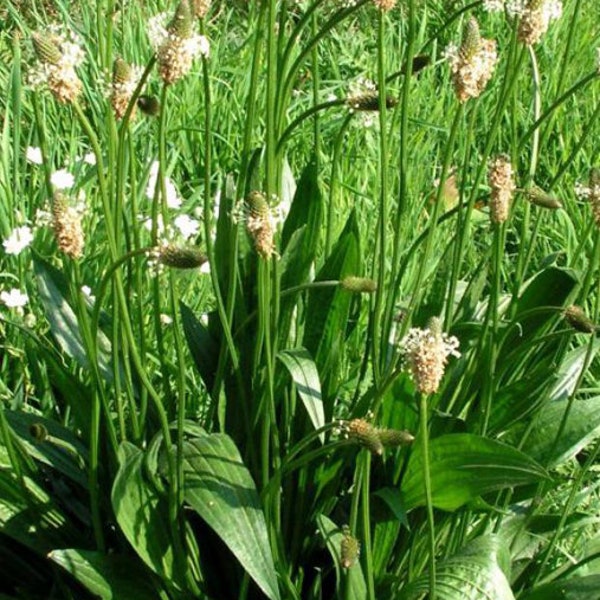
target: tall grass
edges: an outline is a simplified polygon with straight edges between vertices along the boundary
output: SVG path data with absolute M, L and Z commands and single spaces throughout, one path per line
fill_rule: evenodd
M 578 598 L 591 598 L 600 585 L 597 556 L 598 495 L 596 481 L 600 403 L 597 360 L 600 185 L 596 170 L 598 25 L 592 0 L 569 1 L 537 41 L 525 38 L 524 22 L 550 1 L 529 2 L 521 16 L 491 9 L 492 2 L 404 1 L 398 3 L 256 2 L 212 5 L 199 19 L 188 14 L 201 3 L 6 1 L 0 33 L 2 112 L 0 175 L 1 290 L 0 540 L 5 598 L 404 598 L 551 599 L 566 590 Z M 86 59 L 76 69 L 82 91 L 61 104 L 50 86 L 32 86 L 29 75 L 40 60 L 65 47 L 47 26 L 58 23 L 75 34 Z M 202 34 L 211 45 L 171 82 L 178 51 L 153 48 L 147 24 L 164 9 L 172 43 Z M 60 191 L 55 172 L 65 167 L 74 180 Z M 15 229 L 30 226 L 34 240 L 19 243 Z M 116 114 L 109 94 L 127 92 Z

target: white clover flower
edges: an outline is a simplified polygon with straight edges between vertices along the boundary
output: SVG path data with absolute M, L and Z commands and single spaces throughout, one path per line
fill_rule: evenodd
M 199 272 L 202 274 L 210 274 L 211 270 L 210 267 L 210 263 L 207 259 L 207 261 L 203 263 L 199 269 Z
M 166 198 L 165 199 L 167 207 L 171 209 L 176 209 L 180 208 L 182 201 L 173 182 L 166 176 L 165 181 Z
M 157 216 L 157 232 L 161 237 L 170 238 L 171 236 L 169 231 L 165 227 L 163 216 L 159 213 Z M 153 224 L 152 218 L 146 218 L 141 221 L 143 226 L 147 231 L 151 232 Z
M 0 301 L 8 308 L 13 308 L 20 309 L 25 306 L 28 302 L 28 295 L 20 291 L 19 289 L 14 288 L 8 291 L 4 291 L 0 292 Z
M 197 235 L 199 231 L 200 224 L 198 220 L 192 218 L 186 214 L 182 214 L 177 216 L 173 221 L 175 228 L 177 228 L 181 234 L 183 238 L 187 239 Z
M 33 235 L 32 230 L 29 226 L 21 226 L 14 229 L 6 240 L 2 242 L 6 254 L 17 255 L 23 250 L 29 246 L 33 240 Z
M 218 189 L 215 195 L 213 207 L 213 213 L 217 221 L 220 215 L 221 199 L 221 191 L 222 190 Z
M 504 0 L 483 0 L 482 7 L 484 11 L 489 12 L 500 12 L 504 10 Z
M 160 315 L 160 321 L 163 326 L 167 326 L 172 324 L 173 322 L 173 318 L 166 314 L 162 313 Z
M 507 14 L 511 17 L 519 17 L 523 15 L 526 6 L 527 0 L 506 0 L 506 8 Z
M 58 190 L 69 189 L 73 187 L 75 180 L 73 175 L 65 169 L 60 169 L 52 174 L 50 179 L 53 186 Z
M 38 208 L 35 213 L 33 221 L 36 227 L 44 227 L 48 226 L 52 224 L 52 216 L 50 211 L 47 207 L 45 208 Z
M 165 186 L 166 196 L 165 201 L 168 208 L 177 209 L 181 207 L 181 199 L 174 184 L 169 177 L 165 177 Z M 151 166 L 149 176 L 148 183 L 146 189 L 146 198 L 153 200 L 155 191 L 158 181 L 159 165 L 158 161 L 154 161 Z
M 26 160 L 31 163 L 40 165 L 43 164 L 43 159 L 41 149 L 38 147 L 33 147 L 29 146 L 26 150 Z
M 86 285 L 81 286 L 81 291 L 91 302 L 95 301 L 95 295 L 93 295 L 90 286 Z
M 84 155 L 82 159 L 84 163 L 92 166 L 96 165 L 96 156 L 93 152 L 89 152 Z

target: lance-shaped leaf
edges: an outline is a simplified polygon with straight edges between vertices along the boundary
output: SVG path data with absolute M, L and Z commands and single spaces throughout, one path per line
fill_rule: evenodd
M 496 441 L 471 434 L 450 434 L 438 437 L 430 442 L 430 474 L 432 486 L 432 500 L 435 507 L 451 511 L 456 509 L 483 494 L 500 489 L 533 483 L 547 477 L 545 470 L 530 457 L 516 449 Z M 406 510 L 425 505 L 422 446 L 418 444 L 411 455 L 406 472 L 401 484 L 402 499 Z
M 436 571 L 436 597 L 445 600 L 464 600 L 470 598 L 480 600 L 515 600 L 507 578 L 508 562 L 508 557 L 506 552 L 497 536 L 490 535 L 475 540 L 456 554 L 438 564 Z M 425 573 L 403 589 L 399 600 L 411 600 L 422 597 L 429 589 L 429 575 Z
M 550 583 L 539 586 L 521 596 L 521 600 L 591 600 L 599 597 L 600 583 L 600 574 L 586 576 L 568 579 L 556 580 Z
M 60 289 L 68 289 L 67 284 L 61 272 L 46 262 L 38 258 L 34 262 L 34 268 L 37 278 L 39 295 L 42 302 L 53 334 L 62 350 L 84 368 L 89 368 L 89 361 L 83 341 L 75 313 Z M 99 372 L 106 381 L 111 382 L 115 378 L 110 363 L 111 344 L 106 336 L 99 330 L 97 342 L 97 358 Z
M 342 565 L 342 561 L 341 546 L 344 535 L 340 527 L 324 515 L 317 516 L 317 525 L 321 534 L 323 537 L 334 562 L 337 578 L 338 594 L 342 588 L 342 583 L 345 578 L 344 571 L 347 570 L 347 595 L 344 597 L 348 600 L 365 600 L 367 597 L 366 585 L 363 573 L 359 562 L 346 569 Z
M 148 573 L 138 564 L 132 562 L 129 556 L 109 555 L 100 552 L 71 549 L 63 549 L 51 552 L 48 557 L 63 568 L 91 592 L 103 600 L 157 600 L 161 597 L 151 579 L 148 578 Z
M 302 348 L 298 348 L 281 351 L 277 356 L 287 368 L 296 386 L 296 388 L 302 400 L 315 429 L 323 427 L 325 423 L 325 419 L 321 393 L 321 388 L 317 369 L 312 358 L 306 349 Z M 320 434 L 321 441 L 324 442 L 324 435 Z
M 145 476 L 143 468 L 144 453 L 130 443 L 124 442 L 119 449 L 120 467 L 114 482 L 111 496 L 113 508 L 118 523 L 125 536 L 138 555 L 151 569 L 165 580 L 172 583 L 177 587 L 182 587 L 182 576 L 175 571 L 173 551 L 166 516 L 168 512 L 166 498 L 160 496 Z
M 190 505 L 216 533 L 231 551 L 243 567 L 270 600 L 280 600 L 275 569 L 268 538 L 266 524 L 254 482 L 231 438 L 224 434 L 209 434 L 184 443 L 185 499 Z
M 527 448 L 530 455 L 550 468 L 556 467 L 572 458 L 589 443 L 600 434 L 600 395 L 592 398 L 575 400 L 570 407 L 568 417 L 559 437 L 557 437 L 568 404 L 567 400 L 549 403 L 536 417 L 533 422 L 531 432 L 527 442 Z

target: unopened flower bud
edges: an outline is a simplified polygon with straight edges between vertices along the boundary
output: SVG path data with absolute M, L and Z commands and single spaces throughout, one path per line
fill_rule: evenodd
M 39 60 L 50 65 L 57 65 L 61 62 L 62 54 L 58 46 L 50 35 L 38 32 L 32 32 L 32 40 L 35 52 Z
M 593 322 L 585 313 L 581 307 L 575 305 L 571 305 L 565 309 L 563 314 L 566 321 L 577 331 L 584 333 L 594 333 L 597 328 Z
M 66 198 L 59 191 L 54 194 L 52 205 L 52 223 L 55 236 L 59 249 L 68 256 L 73 259 L 79 258 L 83 255 L 84 239 L 80 213 L 74 207 L 69 205 Z
M 384 447 L 391 447 L 406 446 L 412 444 L 415 438 L 410 432 L 402 430 L 388 429 L 378 429 L 378 435 L 380 440 Z
M 348 276 L 340 281 L 340 286 L 345 290 L 356 293 L 374 293 L 377 289 L 377 283 L 371 279 L 353 276 Z
M 360 94 L 349 97 L 346 101 L 347 104 L 350 109 L 358 111 L 380 111 L 380 96 L 376 93 L 370 93 L 366 93 Z M 387 96 L 385 102 L 387 108 L 390 109 L 398 105 L 398 100 L 391 96 Z
M 351 568 L 358 560 L 360 553 L 360 542 L 352 535 L 348 526 L 344 526 L 343 531 L 343 537 L 340 546 L 341 564 L 342 568 L 347 569 Z
M 156 252 L 159 263 L 169 267 L 180 269 L 192 269 L 201 267 L 207 260 L 206 255 L 196 248 L 188 246 L 183 247 L 172 244 L 166 244 L 159 247 Z
M 160 110 L 160 103 L 158 99 L 154 96 L 146 95 L 140 95 L 137 100 L 137 105 L 140 110 L 145 114 L 149 116 L 155 116 L 159 114 Z
M 167 28 L 168 32 L 174 34 L 183 39 L 191 37 L 193 28 L 192 14 L 189 2 L 188 0 L 181 0 L 177 7 L 173 17 Z
M 554 210 L 562 208 L 562 204 L 556 197 L 549 194 L 537 187 L 533 187 L 525 191 L 525 195 L 531 203 L 544 208 Z

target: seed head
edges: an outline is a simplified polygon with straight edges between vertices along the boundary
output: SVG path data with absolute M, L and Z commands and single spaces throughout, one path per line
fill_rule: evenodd
M 121 119 L 125 114 L 130 101 L 138 85 L 142 73 L 142 69 L 138 67 L 132 67 L 121 58 L 117 58 L 114 62 L 113 67 L 113 73 L 110 97 L 111 104 L 116 118 Z M 132 119 L 135 114 L 135 105 L 131 114 Z
M 396 4 L 396 0 L 373 0 L 374 3 L 377 8 L 383 12 L 387 12 L 392 10 L 395 6 Z
M 512 166 L 509 159 L 506 155 L 499 155 L 491 162 L 488 174 L 488 181 L 491 188 L 490 205 L 490 215 L 492 222 L 497 224 L 505 222 L 508 217 L 510 205 L 515 188 L 514 177 Z
M 210 8 L 211 4 L 211 0 L 191 0 L 191 8 L 193 15 L 197 18 L 203 19 L 207 14 Z
M 461 354 L 457 351 L 459 344 L 458 339 L 453 336 L 449 336 L 441 331 L 441 325 L 439 319 L 432 317 L 426 329 L 412 328 L 400 342 L 400 346 L 405 355 L 405 359 L 419 392 L 426 394 L 431 394 L 437 392 L 450 354 L 457 357 Z
M 446 51 L 446 56 L 449 62 L 452 74 L 452 79 L 456 94 L 460 102 L 464 102 L 470 98 L 478 97 L 482 93 L 493 74 L 497 60 L 496 42 L 481 37 L 477 20 L 472 17 L 467 23 L 460 48 L 451 45 Z
M 382 455 L 384 447 L 379 437 L 378 430 L 369 422 L 362 418 L 358 418 L 345 422 L 341 422 L 341 429 L 344 437 L 368 449 L 373 455 Z
M 32 34 L 32 41 L 38 61 L 29 74 L 29 83 L 34 87 L 46 86 L 59 102 L 65 104 L 74 102 L 82 91 L 82 84 L 74 69 L 82 63 L 83 53 L 78 45 L 74 40 L 73 36 L 69 37 L 65 34 L 50 30 L 45 32 L 36 32 Z
M 68 256 L 73 259 L 78 259 L 83 255 L 84 237 L 81 220 L 81 215 L 74 207 L 69 205 L 64 195 L 59 192 L 55 192 L 52 204 L 52 223 L 55 236 L 59 249 Z
M 372 93 L 368 92 L 365 93 L 354 95 L 347 98 L 346 103 L 351 110 L 362 111 L 380 111 L 380 97 L 378 93 Z M 398 103 L 397 99 L 388 95 L 385 101 L 386 107 L 389 109 L 394 108 Z
M 275 253 L 274 232 L 274 227 L 271 210 L 264 195 L 260 192 L 254 191 L 249 193 L 245 200 L 245 204 L 247 212 L 246 227 L 247 232 L 253 240 L 255 248 L 259 255 L 264 259 L 268 259 Z
M 194 59 L 199 55 L 209 56 L 209 44 L 207 38 L 194 32 L 191 8 L 188 0 L 181 0 L 172 19 L 165 27 L 165 15 L 161 13 L 152 19 L 149 24 L 149 36 L 151 43 L 155 50 L 160 74 L 165 84 L 170 84 L 174 83 L 186 75 L 190 70 Z
M 562 2 L 559 0 L 528 0 L 522 9 L 517 33 L 519 41 L 527 45 L 532 45 L 539 42 L 548 29 L 551 20 L 558 19 L 562 13 Z

